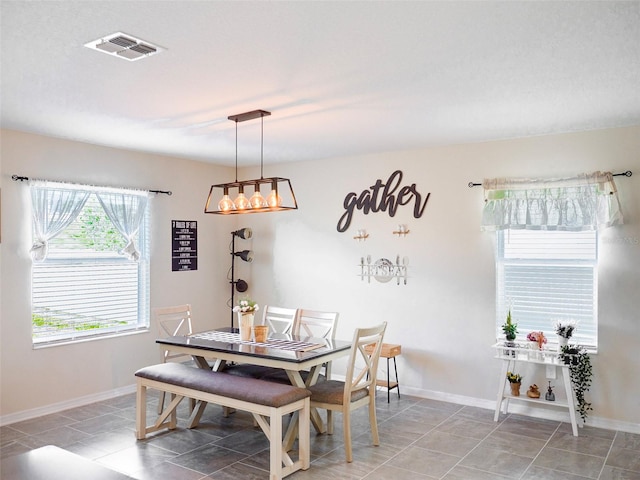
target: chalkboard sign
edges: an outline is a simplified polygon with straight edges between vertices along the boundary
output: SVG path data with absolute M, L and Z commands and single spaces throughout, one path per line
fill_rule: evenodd
M 182 221 L 172 220 L 172 271 L 186 271 L 197 270 L 197 221 Z

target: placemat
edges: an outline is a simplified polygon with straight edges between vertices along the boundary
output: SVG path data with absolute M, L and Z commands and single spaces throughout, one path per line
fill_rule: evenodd
M 274 348 L 283 350 L 304 352 L 323 347 L 326 345 L 308 342 L 292 340 L 268 338 L 266 342 L 244 341 L 240 339 L 239 333 L 224 332 L 216 331 L 211 331 L 194 334 L 190 337 L 227 343 L 250 345 L 262 347 Z

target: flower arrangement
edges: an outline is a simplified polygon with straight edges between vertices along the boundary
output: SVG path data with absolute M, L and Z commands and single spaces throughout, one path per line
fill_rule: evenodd
M 512 319 L 510 309 L 509 309 L 506 321 L 502 326 L 502 329 L 505 335 L 507 340 L 515 340 L 517 332 L 517 324 L 512 322 Z
M 248 313 L 253 313 L 259 310 L 259 305 L 255 302 L 249 299 L 240 300 L 237 306 L 233 307 L 233 312 Z
M 509 382 L 512 383 L 521 383 L 522 377 L 520 374 L 513 373 L 508 371 L 506 376 Z
M 557 335 L 564 338 L 569 339 L 572 335 L 576 327 L 576 322 L 572 320 L 567 321 L 557 320 L 554 327 Z
M 542 331 L 538 331 L 536 332 L 531 332 L 527 334 L 527 340 L 534 342 L 537 342 L 538 346 L 538 349 L 542 349 L 542 345 L 547 343 L 547 339 Z

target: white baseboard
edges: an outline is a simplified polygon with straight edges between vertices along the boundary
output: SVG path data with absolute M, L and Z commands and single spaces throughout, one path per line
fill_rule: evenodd
M 111 399 L 126 394 L 135 393 L 136 389 L 136 384 L 131 385 L 108 391 L 90 395 L 70 400 L 36 408 L 22 411 L 6 415 L 0 416 L 0 427 L 50 414 L 59 413 L 66 410 L 83 406 L 93 403 Z
M 78 407 L 136 392 L 135 384 L 124 387 L 42 407 L 0 416 L 0 427 L 42 416 L 61 412 L 68 409 Z M 494 410 L 496 401 L 435 391 L 418 389 L 402 385 L 401 394 L 407 394 L 415 397 L 443 401 L 462 405 Z M 569 422 L 568 412 L 558 410 L 551 405 L 547 408 L 534 408 L 522 405 L 516 405 L 513 401 L 510 405 L 510 412 L 557 421 Z M 640 424 L 626 422 L 598 417 L 590 415 L 587 424 L 589 426 L 600 428 L 640 434 Z M 336 380 L 345 380 L 339 376 L 335 376 Z
M 434 391 L 417 389 L 403 386 L 401 392 L 415 397 L 443 401 L 462 405 L 495 410 L 495 400 L 489 400 Z M 547 408 L 535 407 L 517 404 L 514 402 L 510 402 L 508 412 L 531 416 L 532 417 L 565 422 L 570 423 L 569 412 L 551 405 Z M 614 430 L 637 434 L 640 434 L 640 424 L 633 423 L 610 419 L 589 415 L 587 421 L 586 425 L 592 427 Z M 580 418 L 578 423 L 580 426 Z

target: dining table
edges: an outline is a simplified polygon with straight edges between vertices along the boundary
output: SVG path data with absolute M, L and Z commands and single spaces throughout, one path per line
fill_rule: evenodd
M 215 371 L 223 371 L 227 363 L 247 364 L 265 366 L 284 370 L 292 385 L 305 388 L 315 384 L 318 380 L 322 366 L 326 363 L 350 355 L 351 341 L 301 336 L 289 334 L 271 333 L 263 343 L 250 340 L 241 340 L 238 329 L 223 328 L 181 336 L 173 336 L 162 338 L 156 340 L 162 350 L 191 356 L 198 367 Z M 298 418 L 296 412 L 289 423 L 283 442 L 288 450 L 293 446 Z M 206 406 L 205 402 L 198 402 L 194 408 L 188 424 L 188 429 L 197 426 Z M 316 409 L 311 409 L 311 421 L 318 433 L 326 431 L 323 421 Z M 306 375 L 301 375 L 302 371 L 308 371 Z

